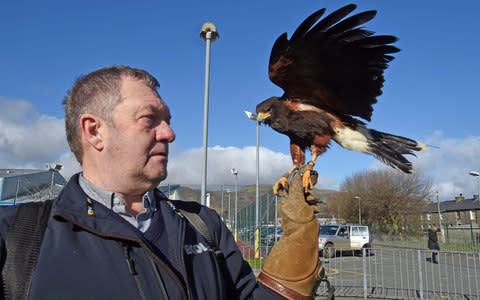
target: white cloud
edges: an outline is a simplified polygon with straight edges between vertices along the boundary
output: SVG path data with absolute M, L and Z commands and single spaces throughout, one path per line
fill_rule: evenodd
M 209 148 L 207 154 L 208 159 L 207 172 L 207 187 L 214 185 L 234 185 L 234 178 L 230 170 L 235 167 L 238 171 L 238 185 L 254 184 L 256 181 L 256 148 L 252 146 L 248 146 L 243 148 L 215 146 Z M 203 157 L 201 148 L 196 148 L 180 153 L 171 155 L 169 161 L 168 168 L 169 174 L 167 180 L 163 183 L 178 183 L 200 185 L 202 178 L 202 165 Z M 290 155 L 278 152 L 274 152 L 261 146 L 259 149 L 260 164 L 259 168 L 260 172 L 260 183 L 272 184 L 281 177 L 281 175 L 289 171 L 292 166 Z M 339 187 L 332 177 L 320 175 L 319 182 L 316 187 L 332 189 Z
M 73 175 L 81 171 L 81 167 L 72 152 L 68 151 L 60 156 L 57 161 L 57 162 L 63 166 L 61 173 L 67 180 Z
M 444 137 L 442 132 L 438 131 L 427 141 L 428 144 L 435 145 L 439 148 L 432 148 L 430 152 L 419 154 L 418 163 L 419 167 L 430 172 L 434 179 L 441 199 L 452 199 L 460 193 L 469 198 L 474 194 L 478 193 L 475 178 L 468 174 L 471 170 L 480 171 L 480 136 L 468 136 L 464 138 L 448 138 Z
M 68 149 L 64 129 L 64 120 L 40 114 L 35 110 L 31 104 L 25 101 L 14 101 L 0 97 L 0 166 L 3 168 L 11 168 L 15 167 L 24 168 L 43 168 L 45 163 L 54 162 L 63 153 Z

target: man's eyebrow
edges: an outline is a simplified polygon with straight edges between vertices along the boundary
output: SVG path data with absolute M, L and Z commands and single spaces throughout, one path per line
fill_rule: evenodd
M 150 111 L 156 113 L 161 113 L 165 111 L 165 108 L 160 108 L 156 106 L 149 104 L 144 106 L 143 106 L 138 109 L 137 112 L 137 113 L 141 113 L 146 111 Z
M 165 118 L 168 120 L 172 119 L 171 118 L 171 115 L 169 109 L 165 107 L 164 106 L 160 107 L 150 104 L 140 107 L 137 111 L 137 114 L 140 114 L 146 112 L 151 112 L 155 114 L 165 114 Z

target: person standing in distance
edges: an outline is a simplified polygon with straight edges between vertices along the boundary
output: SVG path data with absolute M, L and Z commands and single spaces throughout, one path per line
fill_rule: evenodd
M 435 226 L 432 227 L 428 229 L 428 248 L 432 250 L 433 250 L 432 253 L 431 262 L 435 264 L 438 264 L 437 256 L 438 254 L 438 250 L 440 250 L 437 233 L 441 231 Z

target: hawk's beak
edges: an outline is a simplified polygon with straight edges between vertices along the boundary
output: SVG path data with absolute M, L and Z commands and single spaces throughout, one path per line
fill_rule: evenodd
M 260 122 L 262 122 L 267 119 L 270 118 L 271 114 L 270 112 L 259 112 L 257 116 L 257 120 Z

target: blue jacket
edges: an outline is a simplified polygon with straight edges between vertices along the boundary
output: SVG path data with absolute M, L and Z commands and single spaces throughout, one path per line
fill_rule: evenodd
M 244 260 L 231 234 L 215 211 L 193 202 L 187 203 L 206 223 L 214 240 L 225 256 L 226 270 L 221 271 L 216 257 L 205 240 L 162 196 L 159 200 L 161 217 L 167 234 L 164 242 L 168 243 L 168 254 L 154 246 L 154 235 L 147 239 L 144 234 L 121 217 L 96 201 L 91 204 L 87 203 L 87 196 L 78 184 L 78 175 L 74 175 L 58 197 L 54 200 L 31 285 L 29 299 L 176 299 L 285 299 L 257 282 L 252 270 Z M 0 268 L 3 269 L 6 253 L 5 246 L 8 230 L 14 218 L 16 207 L 0 210 Z

